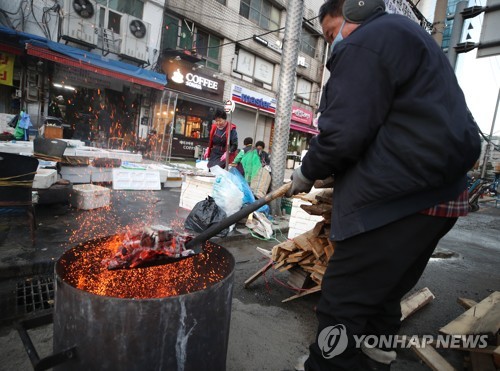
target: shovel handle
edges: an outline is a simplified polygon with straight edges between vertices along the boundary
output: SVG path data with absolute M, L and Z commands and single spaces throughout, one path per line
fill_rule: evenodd
M 208 228 L 186 244 L 186 249 L 191 249 L 198 250 L 200 245 L 209 239 L 213 237 L 226 228 L 234 224 L 240 220 L 246 217 L 251 213 L 266 204 L 276 199 L 285 195 L 293 183 L 289 182 L 268 194 L 264 197 L 244 207 L 237 212 L 224 219 Z

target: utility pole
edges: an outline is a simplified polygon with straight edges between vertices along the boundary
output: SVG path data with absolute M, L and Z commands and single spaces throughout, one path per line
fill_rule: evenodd
M 272 177 L 272 190 L 276 190 L 283 184 L 289 135 L 292 106 L 295 91 L 296 73 L 300 36 L 302 33 L 302 21 L 304 10 L 304 0 L 293 0 L 288 2 L 286 21 L 279 79 L 279 87 L 277 105 L 275 117 L 273 142 L 271 159 Z M 281 215 L 281 198 L 271 202 L 271 211 L 273 215 Z
M 499 89 L 493 119 L 489 136 L 487 145 L 486 145 L 483 159 L 483 163 L 481 173 L 481 179 L 483 179 L 486 173 L 486 168 L 488 160 L 492 137 L 494 132 L 494 128 L 496 120 L 499 105 L 500 99 L 500 89 Z
M 448 59 L 454 71 L 456 67 L 457 56 L 457 52 L 455 48 L 455 45 L 459 44 L 461 37 L 462 32 L 464 23 L 464 18 L 462 14 L 467 4 L 467 1 L 461 1 L 456 4 L 455 12 L 453 18 L 453 23 L 450 40 L 447 53 Z
M 446 14 L 447 12 L 448 0 L 437 0 L 435 9 L 434 14 L 433 23 L 432 38 L 436 41 L 438 45 L 442 46 L 443 35 L 445 28 Z

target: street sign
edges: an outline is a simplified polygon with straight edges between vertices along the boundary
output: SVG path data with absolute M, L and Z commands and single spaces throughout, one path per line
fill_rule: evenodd
M 231 100 L 226 100 L 224 104 L 224 111 L 227 113 L 234 112 L 235 106 L 235 102 Z

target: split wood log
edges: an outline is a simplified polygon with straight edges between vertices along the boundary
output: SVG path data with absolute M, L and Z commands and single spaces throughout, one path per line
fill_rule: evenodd
M 500 292 L 496 291 L 480 302 L 469 309 L 450 323 L 440 329 L 440 332 L 449 335 L 465 335 L 476 334 L 474 335 L 486 334 L 492 341 L 496 341 L 496 336 L 500 327 Z
M 405 319 L 418 310 L 427 304 L 435 298 L 431 291 L 426 287 L 405 298 L 401 302 L 401 310 L 402 314 L 401 321 Z
M 452 371 L 456 369 L 446 361 L 432 346 L 428 345 L 424 347 L 416 347 L 415 345 L 411 345 L 411 349 L 413 349 L 420 359 L 422 359 L 432 370 L 437 371 Z
M 465 298 L 458 298 L 457 301 L 457 303 L 465 309 L 469 309 L 475 305 L 477 304 L 477 302 L 471 299 Z

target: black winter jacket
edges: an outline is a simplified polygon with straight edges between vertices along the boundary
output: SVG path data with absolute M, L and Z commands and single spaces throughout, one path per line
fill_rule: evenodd
M 367 20 L 335 47 L 328 62 L 331 75 L 324 92 L 323 110 L 319 119 L 319 134 L 311 140 L 310 147 L 302 163 L 302 173 L 309 179 L 323 179 L 334 174 L 335 180 L 331 240 L 341 240 L 379 227 L 442 202 L 454 200 L 466 188 L 466 174 L 479 156 L 480 142 L 477 127 L 467 108 L 464 96 L 448 61 L 438 45 L 419 25 L 403 16 L 380 12 Z

